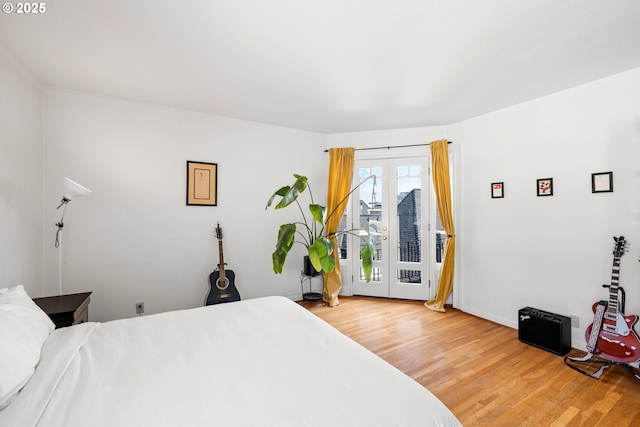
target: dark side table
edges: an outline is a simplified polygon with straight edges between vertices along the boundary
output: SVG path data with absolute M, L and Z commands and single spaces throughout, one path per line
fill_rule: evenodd
M 70 326 L 88 321 L 88 309 L 91 292 L 71 294 L 64 295 L 38 298 L 32 299 L 51 319 L 58 328 Z

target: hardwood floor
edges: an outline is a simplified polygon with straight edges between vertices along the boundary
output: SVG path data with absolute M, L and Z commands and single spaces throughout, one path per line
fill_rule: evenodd
M 565 365 L 562 357 L 520 342 L 516 330 L 481 319 L 454 309 L 447 309 L 447 313 L 436 313 L 427 309 L 419 302 L 390 300 L 361 297 L 341 297 L 339 306 L 330 308 L 318 303 L 306 303 L 306 308 L 416 380 L 443 401 L 465 426 L 594 426 L 613 427 L 640 426 L 640 383 L 619 366 L 607 368 L 600 379 L 593 379 L 576 372 Z M 583 356 L 583 352 L 573 349 L 570 355 Z

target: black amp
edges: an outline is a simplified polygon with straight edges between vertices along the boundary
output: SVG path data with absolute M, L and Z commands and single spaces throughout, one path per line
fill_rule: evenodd
M 519 310 L 518 314 L 519 318 L 518 323 L 518 337 L 521 342 L 529 344 L 559 355 L 564 355 L 571 350 L 571 319 L 568 317 L 548 312 L 530 307 L 526 307 Z

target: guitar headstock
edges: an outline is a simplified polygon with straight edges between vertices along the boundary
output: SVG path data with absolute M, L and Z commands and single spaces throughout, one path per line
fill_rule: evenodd
M 624 236 L 616 237 L 614 236 L 613 238 L 615 242 L 613 253 L 615 257 L 620 257 L 627 251 L 628 243 L 625 239 Z
M 216 228 L 215 230 L 217 239 L 220 240 L 222 240 L 223 236 L 222 230 L 219 223 L 218 223 Z

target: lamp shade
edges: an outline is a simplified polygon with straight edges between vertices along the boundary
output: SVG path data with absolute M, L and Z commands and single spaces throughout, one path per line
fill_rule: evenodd
M 84 197 L 89 195 L 93 192 L 85 187 L 75 182 L 70 179 L 65 177 L 63 184 L 65 191 L 64 197 L 70 200 L 75 197 Z

